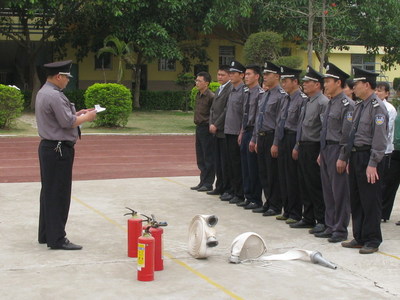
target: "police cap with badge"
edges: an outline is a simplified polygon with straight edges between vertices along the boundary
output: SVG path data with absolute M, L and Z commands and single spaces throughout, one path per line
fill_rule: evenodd
M 343 81 L 344 82 L 351 76 L 349 75 L 340 69 L 335 65 L 331 63 L 327 63 L 326 65 L 325 63 L 326 74 L 325 72 L 324 78 L 332 78 Z
M 355 83 L 359 81 L 365 81 L 372 82 L 376 82 L 376 79 L 379 75 L 379 73 L 377 73 L 361 69 L 357 67 L 353 67 L 353 71 L 354 75 L 353 82 Z
M 230 67 L 229 71 L 231 72 L 235 72 L 244 73 L 246 69 L 245 68 L 240 62 L 236 61 L 232 61 L 230 65 Z
M 271 62 L 267 61 L 264 65 L 263 71 L 264 75 L 266 73 L 274 73 L 279 75 L 281 74 L 281 70 L 280 66 L 278 66 Z
M 46 72 L 46 75 L 49 76 L 53 76 L 58 74 L 62 75 L 66 75 L 68 77 L 73 77 L 70 73 L 71 68 L 72 64 L 72 60 L 68 60 L 66 61 L 62 61 L 45 64 L 43 66 Z
M 281 79 L 289 78 L 298 79 L 299 79 L 300 73 L 301 75 L 302 70 L 294 69 L 289 67 L 283 66 L 281 66 Z
M 320 73 L 318 72 L 310 66 L 307 66 L 306 73 L 304 77 L 301 79 L 304 81 L 310 81 L 319 82 L 322 84 L 324 76 Z

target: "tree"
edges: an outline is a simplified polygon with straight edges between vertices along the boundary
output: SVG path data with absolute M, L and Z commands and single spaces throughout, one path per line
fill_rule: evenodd
M 28 76 L 25 76 L 25 71 L 23 68 L 20 75 L 28 90 L 32 90 L 31 107 L 34 110 L 36 94 L 40 87 L 40 82 L 37 70 L 37 58 L 46 45 L 49 45 L 51 39 L 65 30 L 63 25 L 67 19 L 83 6 L 84 0 L 13 0 L 11 1 L 4 1 L 3 6 L 0 7 L 0 34 L 13 41 L 22 49 L 26 63 L 26 67 Z M 39 40 L 35 42 L 31 40 L 32 30 L 40 30 L 42 34 Z
M 245 60 L 248 64 L 252 64 L 263 65 L 266 60 L 271 61 L 277 59 L 280 55 L 281 46 L 283 39 L 281 35 L 274 32 L 257 32 L 259 33 L 254 33 L 249 36 L 243 48 Z

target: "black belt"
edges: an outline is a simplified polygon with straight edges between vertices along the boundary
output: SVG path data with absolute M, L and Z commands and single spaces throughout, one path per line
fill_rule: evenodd
M 265 136 L 269 134 L 274 134 L 275 131 L 273 130 L 269 130 L 267 131 L 262 131 L 258 132 L 258 136 Z
M 336 145 L 340 143 L 338 141 L 326 140 L 326 144 L 329 145 Z
M 252 131 L 254 128 L 254 126 L 246 126 L 245 129 L 245 131 Z
M 306 141 L 299 141 L 299 145 L 315 145 L 320 144 L 320 142 Z
M 353 146 L 351 151 L 353 152 L 357 152 L 368 151 L 372 148 L 371 147 L 370 145 L 364 145 L 362 146 Z
M 290 134 L 294 135 L 298 133 L 297 132 L 293 130 L 288 129 L 284 129 L 284 133 L 286 134 Z
M 73 148 L 75 144 L 75 142 L 69 141 L 65 141 L 49 140 L 43 139 L 41 142 L 45 145 L 54 146 L 52 145 L 56 146 L 59 142 L 66 146 L 71 147 L 69 148 Z

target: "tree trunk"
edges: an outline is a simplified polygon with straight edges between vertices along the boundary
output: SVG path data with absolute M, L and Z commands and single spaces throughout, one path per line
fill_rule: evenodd
M 325 61 L 327 45 L 326 26 L 326 17 L 325 13 L 326 9 L 326 0 L 322 0 L 322 15 L 321 13 L 322 19 L 321 30 L 322 46 L 321 50 L 320 65 L 319 70 L 322 74 Z
M 313 53 L 313 28 L 314 20 L 315 16 L 313 6 L 314 8 L 314 0 L 309 0 L 308 5 L 308 28 L 307 47 L 307 51 L 308 65 L 312 67 L 313 67 L 313 61 L 312 57 Z
M 140 108 L 140 94 L 141 76 L 141 70 L 142 58 L 142 54 L 139 52 L 137 57 L 135 75 L 135 79 L 134 98 L 134 108 Z
M 32 54 L 30 54 L 29 56 L 28 54 L 29 60 L 29 81 L 28 79 L 29 84 L 28 89 L 32 91 L 30 108 L 35 111 L 35 106 L 36 96 L 38 92 L 41 87 L 41 83 L 37 72 L 36 63 L 36 55 Z

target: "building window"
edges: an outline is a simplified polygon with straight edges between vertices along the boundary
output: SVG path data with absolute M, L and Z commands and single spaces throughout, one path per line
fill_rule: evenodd
M 233 46 L 220 46 L 219 49 L 219 66 L 224 65 L 230 65 L 230 63 L 234 60 L 235 56 L 235 47 Z
M 158 70 L 161 71 L 175 71 L 176 67 L 176 61 L 171 59 L 159 59 L 158 66 Z
M 99 56 L 101 57 L 97 57 L 97 55 L 95 55 L 95 70 L 104 70 L 102 69 L 111 70 L 112 68 L 112 63 L 111 65 L 112 60 L 111 57 L 111 53 L 104 53 Z
M 375 55 L 363 54 L 352 54 L 351 57 L 351 63 L 352 67 L 356 67 L 370 71 L 375 72 L 376 68 L 375 57 Z

